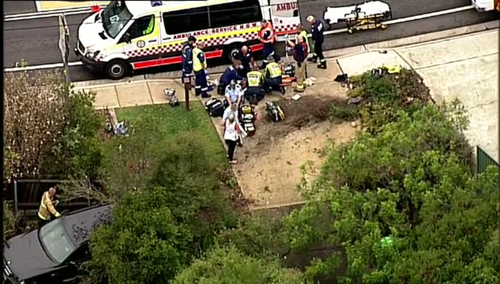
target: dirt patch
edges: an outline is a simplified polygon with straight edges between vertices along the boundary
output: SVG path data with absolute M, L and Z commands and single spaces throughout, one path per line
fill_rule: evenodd
M 245 139 L 245 145 L 237 150 L 237 157 L 240 162 L 234 169 L 243 193 L 245 197 L 251 200 L 254 207 L 270 206 L 294 203 L 301 200 L 295 189 L 302 176 L 300 167 L 310 160 L 314 166 L 319 166 L 321 161 L 320 150 L 324 148 L 328 142 L 343 143 L 349 141 L 354 135 L 357 129 L 351 126 L 350 122 L 339 123 L 331 120 L 331 105 L 345 105 L 345 98 L 318 96 L 306 96 L 297 101 L 289 99 L 280 99 L 274 102 L 281 106 L 286 116 L 286 120 L 277 123 L 270 121 L 265 110 L 265 103 L 260 103 L 257 109 L 260 119 L 256 122 L 257 134 L 253 137 Z

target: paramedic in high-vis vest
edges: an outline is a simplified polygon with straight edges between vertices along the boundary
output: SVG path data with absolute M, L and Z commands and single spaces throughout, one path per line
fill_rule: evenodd
M 197 96 L 201 95 L 202 98 L 208 98 L 211 96 L 206 92 L 208 91 L 207 76 L 207 68 L 206 59 L 203 51 L 204 45 L 203 43 L 197 43 L 196 47 L 193 50 L 193 69 L 195 76 L 195 95 Z
M 264 59 L 262 64 L 259 69 L 264 69 L 266 66 L 268 62 L 267 57 L 272 56 L 276 62 L 280 62 L 280 57 L 275 53 L 274 48 L 275 36 L 275 32 L 270 22 L 264 19 L 262 22 L 261 29 L 258 34 L 259 39 L 263 44 L 263 57 Z
M 55 200 L 56 189 L 52 187 L 49 190 L 43 193 L 38 213 L 38 219 L 39 227 L 41 227 L 50 221 L 52 216 L 56 218 L 60 217 L 61 215 L 55 208 L 59 201 Z
M 285 91 L 285 87 L 281 86 L 282 82 L 282 70 L 280 65 L 274 61 L 272 57 L 267 58 L 269 62 L 267 65 L 265 69 L 265 89 L 268 94 L 269 94 L 274 90 L 278 90 L 282 92 L 284 95 Z
M 254 68 L 253 70 L 247 73 L 246 77 L 246 81 L 247 87 L 244 96 L 245 98 L 250 104 L 255 105 L 264 98 L 264 93 L 263 89 L 264 79 L 262 73 L 257 69 L 259 68 Z
M 189 42 L 185 43 L 182 49 L 182 78 L 192 76 L 193 70 L 193 57 L 192 50 L 197 39 L 193 36 L 189 36 L 188 41 Z

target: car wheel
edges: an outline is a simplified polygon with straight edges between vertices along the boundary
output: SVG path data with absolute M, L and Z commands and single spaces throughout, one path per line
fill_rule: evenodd
M 233 55 L 239 51 L 243 45 L 242 43 L 233 43 L 225 48 L 223 54 L 223 58 L 226 60 L 228 60 L 228 63 L 232 63 Z
M 129 65 L 126 61 L 118 59 L 117 60 L 113 60 L 106 65 L 105 72 L 107 76 L 111 79 L 116 80 L 121 79 L 127 75 L 129 71 Z

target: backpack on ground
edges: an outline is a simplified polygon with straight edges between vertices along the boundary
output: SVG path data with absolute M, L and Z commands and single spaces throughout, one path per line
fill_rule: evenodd
M 266 102 L 266 110 L 268 113 L 268 114 L 272 121 L 277 122 L 281 121 L 285 119 L 285 115 L 282 109 L 279 105 L 275 104 L 272 102 Z
M 220 100 L 215 98 L 211 98 L 204 103 L 206 109 L 210 116 L 215 117 L 222 117 L 225 109 L 223 102 Z

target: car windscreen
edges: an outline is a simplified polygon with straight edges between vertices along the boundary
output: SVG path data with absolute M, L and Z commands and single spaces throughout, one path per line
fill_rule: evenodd
M 132 15 L 127 8 L 124 1 L 113 1 L 102 11 L 102 19 L 103 27 L 105 31 L 110 37 L 114 39 L 121 32 L 128 22 L 132 19 Z
M 39 234 L 40 240 L 45 251 L 51 259 L 59 263 L 61 263 L 71 254 L 76 250 L 76 246 L 71 239 L 69 235 L 65 229 L 62 223 L 61 219 L 57 219 L 44 226 L 40 229 Z

